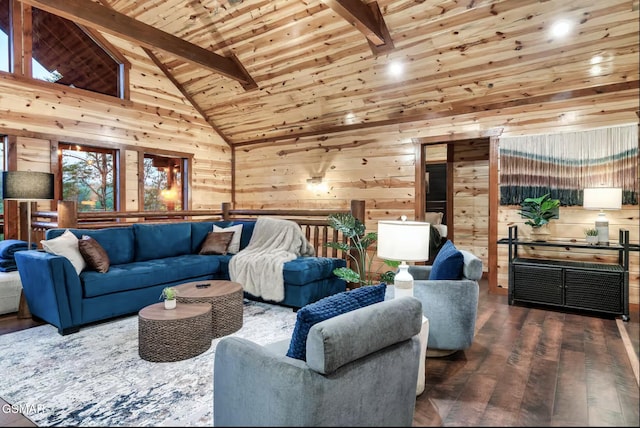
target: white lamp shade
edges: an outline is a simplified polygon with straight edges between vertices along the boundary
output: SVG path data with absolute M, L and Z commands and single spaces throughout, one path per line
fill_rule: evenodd
M 622 188 L 604 187 L 599 188 L 585 188 L 583 198 L 583 208 L 593 210 L 619 210 L 622 206 Z
M 429 259 L 429 242 L 430 224 L 425 222 L 405 221 L 378 221 L 378 230 L 377 255 L 383 259 L 399 261 L 424 261 Z

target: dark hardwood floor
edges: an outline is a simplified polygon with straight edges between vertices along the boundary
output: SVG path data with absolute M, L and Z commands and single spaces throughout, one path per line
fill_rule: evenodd
M 623 324 L 631 345 L 626 347 L 617 326 L 616 320 L 539 308 L 508 305 L 506 296 L 488 294 L 486 281 L 482 281 L 475 340 L 470 349 L 442 358 L 428 358 L 426 362 L 426 387 L 424 393 L 417 397 L 413 426 L 639 426 L 639 386 L 630 360 L 638 360 L 640 333 L 638 312 L 631 313 L 631 320 Z M 13 315 L 0 316 L 0 335 L 41 324 L 33 320 L 19 320 Z M 31 421 L 2 407 L 0 414 L 0 427 L 35 426 Z M 8 404 L 0 398 L 0 406 Z

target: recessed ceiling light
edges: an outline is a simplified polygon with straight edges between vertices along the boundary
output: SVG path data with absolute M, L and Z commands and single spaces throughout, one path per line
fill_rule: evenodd
M 590 69 L 590 75 L 593 76 L 598 76 L 602 74 L 602 67 L 599 65 L 593 65 Z
M 396 77 L 398 77 L 402 75 L 404 70 L 404 65 L 399 61 L 392 61 L 388 66 L 388 72 L 391 76 Z
M 557 21 L 551 26 L 550 30 L 552 36 L 557 37 L 563 37 L 569 34 L 573 26 L 572 22 L 565 19 Z

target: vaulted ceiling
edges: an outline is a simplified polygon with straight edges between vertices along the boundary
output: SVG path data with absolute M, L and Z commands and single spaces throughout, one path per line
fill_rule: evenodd
M 639 21 L 638 0 L 377 0 L 77 0 L 23 0 L 27 3 L 103 32 L 138 42 L 228 143 L 239 146 L 263 142 L 289 141 L 298 137 L 389 124 L 407 127 L 415 121 L 545 102 L 602 93 L 638 93 Z M 569 26 L 566 36 L 552 33 L 555 25 L 562 20 Z

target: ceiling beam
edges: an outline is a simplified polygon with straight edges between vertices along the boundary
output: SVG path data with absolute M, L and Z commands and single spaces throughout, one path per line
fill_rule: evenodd
M 195 100 L 172 74 L 153 52 L 146 48 L 142 48 L 156 65 L 191 104 L 207 123 L 212 127 L 214 131 L 218 133 L 225 142 L 231 147 L 231 142 L 220 129 L 208 116 Z
M 394 48 L 393 42 L 377 2 L 372 2 L 367 5 L 360 0 L 321 0 L 323 2 L 365 35 L 374 53 L 378 53 L 390 50 Z
M 255 82 L 235 57 L 228 57 L 222 56 L 144 23 L 131 18 L 112 9 L 90 1 L 82 0 L 22 0 L 22 2 L 80 24 L 97 29 L 132 42 L 149 49 L 158 49 L 185 61 L 198 64 L 212 71 L 237 81 L 247 90 L 258 87 Z

